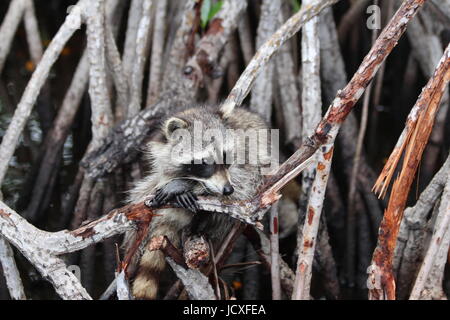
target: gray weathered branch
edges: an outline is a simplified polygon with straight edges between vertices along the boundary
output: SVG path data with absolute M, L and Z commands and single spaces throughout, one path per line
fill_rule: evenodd
M 40 62 L 34 72 L 15 111 L 10 124 L 2 140 L 0 147 L 0 185 L 1 185 L 7 170 L 9 162 L 14 152 L 23 129 L 29 117 L 40 90 L 46 81 L 51 68 L 59 56 L 66 43 L 75 31 L 80 28 L 82 20 L 82 12 L 86 4 L 86 0 L 80 0 L 77 5 L 73 6 L 70 13 L 46 50 Z

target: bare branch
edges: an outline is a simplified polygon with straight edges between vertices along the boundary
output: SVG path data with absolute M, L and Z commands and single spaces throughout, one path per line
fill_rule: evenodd
M 17 300 L 25 300 L 26 298 L 21 278 L 14 259 L 14 254 L 12 249 L 9 244 L 4 238 L 0 236 L 0 261 L 10 295 L 12 299 Z
M 43 152 L 42 161 L 33 187 L 32 198 L 27 208 L 26 217 L 32 221 L 35 218 L 41 202 L 46 193 L 52 191 L 51 181 L 51 177 L 58 168 L 58 163 L 61 151 L 69 133 L 78 110 L 84 93 L 85 93 L 89 79 L 89 62 L 86 48 L 80 59 L 68 88 L 65 94 L 61 105 L 58 109 L 58 113 L 52 127 L 46 135 L 43 144 Z M 111 18 L 118 1 L 110 1 L 108 2 L 107 15 L 107 19 Z M 120 108 L 121 96 L 119 88 L 117 88 L 118 96 L 118 104 L 115 108 Z M 107 52 L 110 53 L 108 42 L 108 32 L 106 32 L 106 40 Z M 107 28 L 110 32 L 109 36 L 113 37 L 111 28 Z M 122 103 L 127 103 L 127 99 Z M 115 71 L 112 76 L 116 75 Z
M 301 145 L 302 123 L 302 117 L 300 113 L 300 94 L 297 85 L 297 79 L 295 71 L 294 61 L 292 55 L 292 48 L 291 44 L 288 40 L 280 49 L 275 59 L 275 64 L 276 78 L 278 82 L 278 88 L 280 95 L 281 108 L 285 125 L 287 144 L 292 144 L 296 149 Z M 280 26 L 285 21 L 282 9 L 278 16 L 278 22 Z
M 253 85 L 250 103 L 250 110 L 261 115 L 268 123 L 270 123 L 272 112 L 272 104 L 274 64 L 271 60 L 262 68 Z M 281 4 L 280 0 L 263 0 L 261 7 L 261 13 L 257 31 L 256 48 L 259 49 L 270 37 L 276 30 L 278 22 L 278 17 L 281 13 Z
M 118 120 L 122 120 L 125 116 L 127 112 L 129 96 L 129 90 L 128 81 L 124 71 L 122 63 L 118 49 L 115 41 L 113 32 L 113 28 L 107 20 L 106 18 L 105 33 L 106 55 L 108 65 L 109 65 L 112 70 L 112 75 L 116 90 L 117 95 L 117 99 L 115 115 Z
M 432 210 L 441 195 L 447 180 L 447 173 L 450 169 L 450 154 L 441 168 L 435 175 L 427 187 L 421 194 L 414 206 L 405 209 L 404 216 L 401 223 L 394 255 L 393 268 L 396 274 L 397 284 L 396 283 L 398 297 L 403 298 L 410 294 L 411 284 L 415 277 L 418 269 L 417 262 L 422 258 L 422 254 L 425 249 L 424 245 L 428 232 L 427 222 L 429 214 Z
M 136 40 L 138 29 L 139 24 L 142 11 L 142 0 L 132 0 L 131 3 L 128 16 L 126 33 L 124 46 L 124 50 L 122 59 L 123 65 L 123 70 L 128 80 L 132 72 L 134 63 L 136 48 Z
M 89 93 L 91 100 L 91 105 L 92 113 L 91 117 L 92 125 L 92 140 L 90 148 L 96 148 L 100 143 L 102 138 L 106 136 L 113 122 L 113 118 L 108 91 L 106 85 L 105 60 L 105 51 L 104 10 L 104 0 L 98 0 L 94 2 L 91 1 L 84 9 L 84 13 L 86 17 L 87 29 L 87 44 L 88 56 L 90 64 L 89 79 Z
M 190 298 L 193 300 L 216 300 L 213 289 L 209 283 L 208 278 L 204 275 L 198 270 L 186 269 L 179 265 L 174 262 L 170 257 L 166 257 L 166 260 L 169 264 L 177 276 L 182 282 L 186 289 Z
M 281 300 L 281 293 L 280 270 L 279 246 L 278 213 L 278 205 L 279 204 L 275 203 L 270 210 L 270 249 L 271 265 L 270 263 L 272 290 L 272 300 Z
M 244 231 L 244 234 L 250 242 L 260 257 L 262 261 L 266 266 L 268 270 L 272 270 L 272 259 L 271 252 L 270 241 L 267 237 L 262 231 L 255 229 L 251 227 L 247 227 Z M 280 276 L 280 280 L 283 290 L 288 297 L 292 295 L 293 288 L 295 275 L 289 266 L 283 259 L 280 255 L 278 255 L 279 263 L 278 261 Z
M 147 93 L 147 99 L 146 106 L 153 105 L 157 100 L 161 86 L 162 70 L 162 61 L 166 30 L 167 5 L 169 1 L 165 0 L 159 0 L 156 5 L 155 14 L 155 19 L 153 31 L 153 39 L 151 55 L 150 68 L 149 81 Z
M 308 216 L 304 223 L 302 232 L 300 232 L 301 224 L 297 225 L 299 229 L 297 242 L 298 258 L 296 272 L 296 277 L 292 299 L 297 300 L 309 299 L 310 295 L 310 284 L 312 273 L 312 265 L 318 233 L 320 218 L 326 187 L 328 177 L 331 166 L 331 159 L 333 144 L 326 147 L 329 157 L 325 160 L 323 150 L 320 156 L 317 152 L 312 158 L 313 165 L 305 169 L 302 174 L 302 189 L 300 197 L 300 213 Z M 318 22 L 319 18 L 315 17 L 306 23 L 302 31 L 301 53 L 302 59 L 302 118 L 303 138 L 307 138 L 307 136 L 318 124 L 322 115 L 322 107 L 320 76 L 320 50 Z M 306 6 L 310 5 L 314 2 L 308 0 L 302 3 Z M 318 162 L 318 158 L 322 158 L 321 162 Z
M 394 183 L 388 206 L 381 224 L 377 247 L 374 252 L 370 269 L 369 281 L 374 284 L 368 296 L 372 299 L 395 299 L 395 285 L 392 268 L 393 258 L 397 237 L 407 198 L 413 179 L 433 126 L 435 116 L 445 89 L 450 77 L 450 45 L 449 45 L 439 63 L 433 76 L 425 87 L 407 119 L 405 129 L 374 187 L 378 191 L 385 192 L 390 179 L 404 149 L 405 155 L 402 169 L 398 178 Z
M 59 243 L 59 247 L 64 246 L 64 238 L 73 240 L 77 238 L 64 231 L 60 233 L 50 234 L 35 228 L 2 202 L 0 202 L 0 230 L 2 235 L 12 244 L 35 266 L 42 276 L 50 281 L 59 295 L 64 299 L 91 299 L 87 292 L 81 285 L 75 275 L 67 269 L 63 261 L 56 254 L 57 249 L 53 245 L 54 241 L 62 240 L 63 242 Z M 51 238 L 53 234 L 56 238 Z
M 102 294 L 99 299 L 100 300 L 108 300 L 116 291 L 117 293 L 117 276 L 110 284 L 107 288 Z
M 294 288 L 292 299 L 299 300 L 308 300 L 310 297 L 310 290 L 312 271 L 312 267 L 315 249 L 318 236 L 319 225 L 328 178 L 330 173 L 333 150 L 333 143 L 330 143 L 320 149 L 322 150 L 318 154 L 316 173 L 312 186 L 306 213 L 306 218 L 303 227 L 302 237 L 298 249 L 299 250 Z
M 412 52 L 419 63 L 422 71 L 426 77 L 430 77 L 434 74 L 434 69 L 443 53 L 443 49 L 441 43 L 439 35 L 427 25 L 424 21 L 434 19 L 425 9 L 419 13 L 419 19 L 415 19 L 411 24 L 407 31 L 409 41 L 413 50 Z M 420 178 L 424 180 L 429 180 L 434 172 L 444 139 L 446 119 L 449 108 L 449 96 L 448 91 L 445 91 L 438 112 L 430 139 L 431 143 L 427 147 L 424 156 Z M 442 6 L 446 6 L 443 2 Z
M 411 293 L 410 299 L 415 300 L 428 296 L 434 297 L 432 294 L 428 295 L 423 291 L 428 281 L 440 287 L 441 295 L 442 298 L 442 283 L 444 272 L 450 241 L 450 173 L 448 173 L 446 185 L 443 192 L 439 209 L 439 213 L 435 223 L 434 232 L 428 249 Z M 433 274 L 438 278 L 434 280 L 430 279 L 433 268 L 437 268 L 437 274 Z
M 270 186 L 273 188 L 280 178 L 289 175 L 296 175 L 295 170 L 314 154 L 317 149 L 324 144 L 333 142 L 339 130 L 341 124 L 351 111 L 369 83 L 373 78 L 381 64 L 397 43 L 398 40 L 405 30 L 408 22 L 415 14 L 425 0 L 406 0 L 380 35 L 374 45 L 366 56 L 353 77 L 344 89 L 340 91 L 314 132 L 294 154 L 278 168 L 278 170 L 267 178 L 264 187 Z
M 170 49 L 169 57 L 167 59 L 165 70 L 162 83 L 162 91 L 165 92 L 176 91 L 176 87 L 180 87 L 179 90 L 183 90 L 186 85 L 182 86 L 178 86 L 176 79 L 180 79 L 187 56 L 187 50 L 186 39 L 194 27 L 193 25 L 195 20 L 195 12 L 196 0 L 187 0 L 183 7 L 183 12 L 180 25 L 176 31 L 173 43 Z M 194 95 L 191 91 L 187 92 L 182 91 L 183 97 L 178 98 L 181 100 L 185 99 L 188 100 Z M 187 77 L 182 77 L 183 81 Z
M 152 0 L 144 0 L 140 9 L 141 13 L 141 16 L 136 36 L 136 47 L 134 57 L 132 72 L 131 71 L 130 88 L 131 94 L 130 103 L 128 107 L 128 117 L 136 115 L 141 110 L 142 88 L 142 84 L 144 73 L 144 69 L 148 51 L 148 46 L 150 35 L 150 25 L 152 4 Z
M 283 25 L 261 46 L 244 71 L 235 86 L 230 93 L 227 99 L 222 106 L 222 111 L 225 115 L 231 113 L 235 107 L 240 105 L 249 92 L 253 83 L 258 75 L 261 71 L 261 67 L 265 65 L 274 53 L 305 24 L 308 20 L 317 15 L 325 8 L 335 3 L 340 0 L 327 0 L 323 1 L 316 1 L 315 5 L 307 7 L 303 7 L 298 13 L 293 16 Z
M 30 53 L 33 62 L 36 66 L 38 64 L 42 56 L 43 52 L 43 48 L 41 39 L 39 34 L 39 30 L 37 20 L 35 14 L 34 5 L 32 0 L 26 0 L 26 4 L 24 18 L 24 22 Z
M 117 125 L 103 142 L 102 146 L 88 154 L 82 161 L 82 166 L 87 168 L 88 175 L 95 178 L 111 172 L 120 164 L 129 162 L 134 159 L 141 144 L 156 127 L 155 124 L 166 114 L 177 109 L 181 105 L 187 105 L 191 103 L 196 95 L 200 85 L 199 79 L 203 79 L 204 75 L 199 73 L 207 72 L 202 67 L 210 67 L 215 64 L 219 54 L 232 30 L 237 27 L 237 20 L 245 5 L 242 1 L 232 0 L 225 2 L 220 12 L 213 18 L 215 28 L 210 27 L 202 39 L 197 45 L 197 50 L 187 63 L 186 68 L 183 68 L 185 59 L 186 47 L 184 40 L 186 35 L 190 32 L 192 27 L 194 0 L 186 2 L 183 19 L 170 53 L 165 71 L 162 88 L 163 92 L 155 105 L 149 106 L 136 115 Z M 182 73 L 183 69 L 192 71 Z M 213 32 L 218 30 L 221 32 Z
M 12 0 L 7 12 L 0 27 L 0 43 L 2 44 L 0 47 L 0 74 L 3 69 L 6 58 L 8 53 L 9 53 L 13 38 L 18 26 L 21 21 L 25 9 L 27 5 L 27 0 Z
M 132 298 L 125 270 L 121 270 L 123 271 L 119 272 L 116 278 L 116 284 L 117 296 L 118 300 L 131 300 Z
M 51 68 L 60 54 L 65 45 L 74 32 L 80 28 L 82 20 L 81 15 L 87 0 L 81 0 L 78 4 L 74 6 L 61 27 L 46 50 L 40 62 L 34 72 L 16 109 L 10 124 L 2 140 L 0 147 L 0 184 L 2 183 L 8 167 L 9 162 L 14 152 L 23 129 L 31 113 L 32 108 L 36 100 L 40 90 L 46 81 Z

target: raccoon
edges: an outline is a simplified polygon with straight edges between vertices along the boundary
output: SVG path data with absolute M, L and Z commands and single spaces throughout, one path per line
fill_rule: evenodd
M 220 106 L 198 106 L 181 111 L 167 118 L 162 124 L 159 138 L 148 143 L 147 156 L 151 169 L 150 173 L 135 185 L 129 192 L 129 203 L 141 202 L 151 194 L 155 194 L 152 203 L 155 207 L 163 205 L 169 201 L 174 201 L 182 208 L 159 209 L 150 226 L 149 237 L 166 235 L 174 246 L 180 245 L 181 231 L 186 230 L 204 235 L 215 244 L 219 244 L 231 227 L 233 222 L 231 218 L 223 214 L 200 212 L 196 202 L 197 196 L 208 195 L 231 200 L 247 200 L 253 197 L 262 179 L 262 168 L 270 162 L 269 154 L 258 154 L 259 148 L 252 149 L 247 139 L 243 136 L 250 129 L 256 130 L 268 130 L 266 123 L 257 115 L 240 108 L 225 117 L 220 111 Z M 155 299 L 157 295 L 159 277 L 165 266 L 165 259 L 162 252 L 144 250 L 136 269 L 136 275 L 132 284 L 132 293 L 136 299 Z M 187 137 L 194 137 L 194 145 L 190 148 L 189 144 L 183 146 L 181 141 Z M 127 233 L 125 240 L 125 248 L 132 243 L 134 233 Z M 248 160 L 255 155 L 255 151 L 258 158 L 257 164 Z M 236 161 L 238 154 L 245 155 L 245 161 Z M 230 131 L 236 134 L 230 136 Z

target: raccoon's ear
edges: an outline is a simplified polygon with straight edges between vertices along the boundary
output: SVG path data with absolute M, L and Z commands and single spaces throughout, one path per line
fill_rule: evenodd
M 165 134 L 167 138 L 170 138 L 175 130 L 180 129 L 187 128 L 188 125 L 187 122 L 179 118 L 175 117 L 170 117 L 164 124 L 163 129 Z

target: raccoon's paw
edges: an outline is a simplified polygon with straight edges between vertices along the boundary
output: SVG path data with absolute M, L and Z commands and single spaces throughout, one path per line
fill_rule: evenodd
M 191 192 L 186 192 L 182 194 L 180 194 L 175 196 L 175 199 L 178 205 L 182 206 L 181 207 L 196 213 L 199 211 L 199 207 L 197 201 L 198 200 L 196 196 L 196 195 Z
M 160 207 L 166 204 L 174 198 L 175 194 L 168 192 L 163 188 L 159 189 L 157 189 L 155 193 L 154 198 L 150 200 L 149 204 L 153 207 Z
M 195 194 L 191 192 L 184 181 L 177 180 L 170 182 L 162 188 L 156 190 L 154 198 L 148 204 L 153 207 L 160 207 L 172 201 L 176 203 L 181 207 L 191 211 L 195 213 L 199 210 L 197 202 L 197 198 Z

